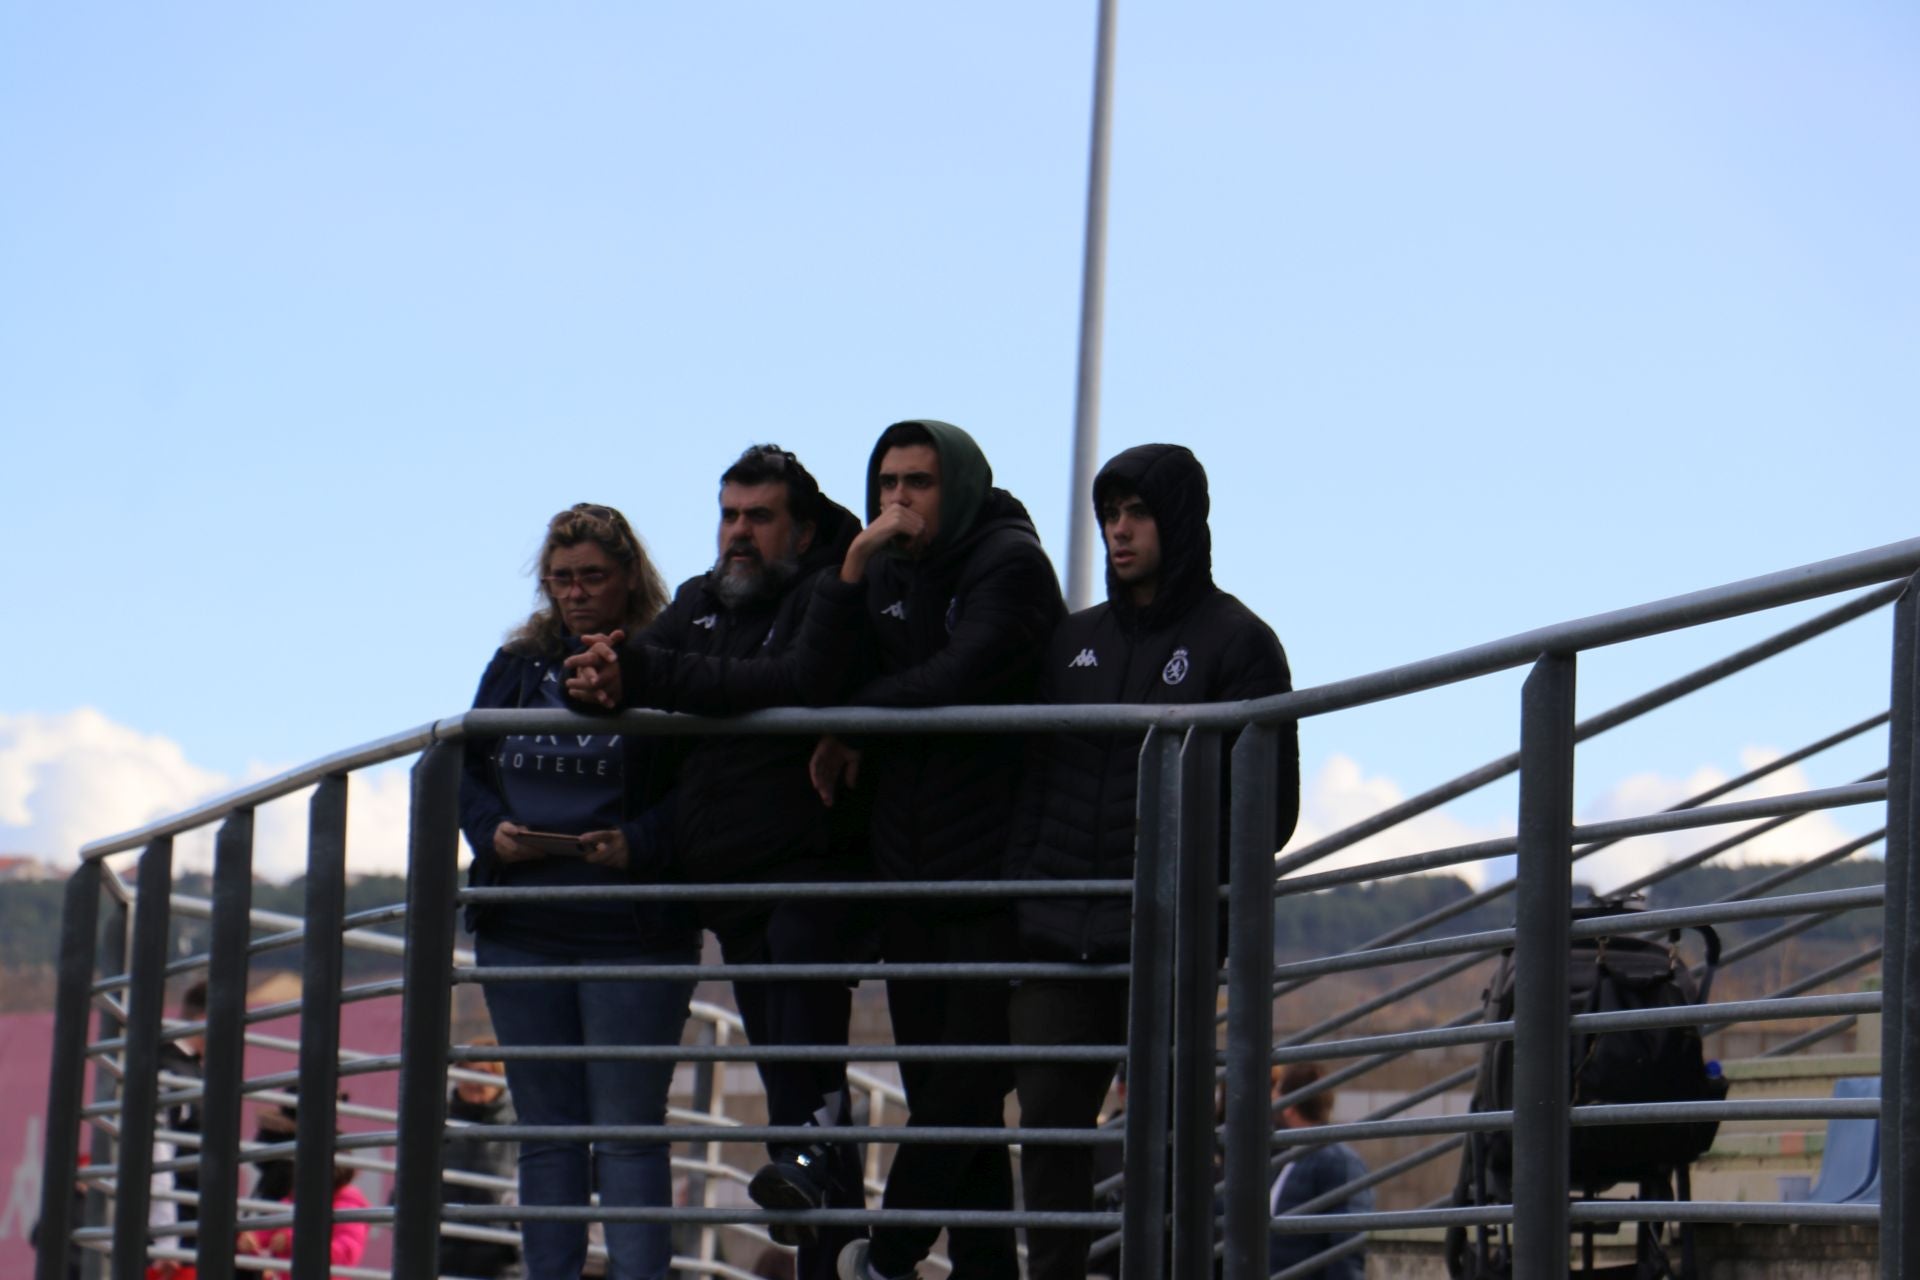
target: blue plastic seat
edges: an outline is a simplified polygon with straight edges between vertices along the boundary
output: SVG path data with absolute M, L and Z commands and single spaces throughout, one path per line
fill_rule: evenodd
M 1879 1120 L 1849 1118 L 1829 1120 L 1818 1178 L 1808 1197 L 1811 1202 L 1835 1204 L 1846 1203 L 1878 1203 L 1880 1184 Z M 1835 1098 L 1879 1098 L 1881 1081 L 1879 1077 L 1840 1079 L 1834 1085 Z

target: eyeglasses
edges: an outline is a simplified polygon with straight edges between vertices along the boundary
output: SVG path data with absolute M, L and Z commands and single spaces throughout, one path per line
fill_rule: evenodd
M 596 593 L 612 580 L 613 574 L 603 568 L 590 568 L 580 571 L 565 570 L 542 578 L 542 583 L 554 597 L 569 594 L 577 586 L 590 594 Z

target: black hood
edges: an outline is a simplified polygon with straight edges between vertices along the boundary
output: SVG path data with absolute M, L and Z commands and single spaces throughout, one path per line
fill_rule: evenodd
M 848 546 L 863 526 L 854 513 L 828 498 L 824 492 L 819 494 L 815 517 L 815 531 L 810 547 L 801 557 L 802 574 L 830 566 L 837 568 L 844 559 Z
M 1123 620 L 1151 629 L 1190 610 L 1214 586 L 1211 571 L 1210 499 L 1206 474 L 1198 459 L 1182 445 L 1149 444 L 1127 449 L 1107 462 L 1094 480 L 1092 498 L 1097 520 L 1103 498 L 1113 489 L 1138 493 L 1152 512 L 1158 529 L 1162 559 L 1160 584 L 1152 605 L 1137 609 L 1108 566 L 1106 578 L 1109 604 Z

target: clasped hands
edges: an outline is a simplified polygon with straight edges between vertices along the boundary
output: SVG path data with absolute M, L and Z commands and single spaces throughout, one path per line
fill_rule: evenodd
M 585 705 L 605 710 L 617 709 L 622 702 L 623 687 L 617 649 L 625 640 L 625 631 L 617 630 L 606 634 L 590 634 L 581 637 L 583 651 L 564 660 L 569 673 L 564 686 L 568 697 Z
M 611 633 L 582 636 L 583 651 L 564 660 L 569 673 L 564 685 L 569 698 L 585 706 L 606 710 L 618 709 L 622 700 L 623 688 L 617 648 L 625 640 L 625 633 L 617 630 Z M 825 806 L 832 807 L 839 785 L 857 786 L 861 753 L 830 734 L 818 743 L 809 763 L 809 780 Z M 512 855 L 502 850 L 502 856 L 512 861 Z M 496 834 L 496 849 L 500 850 L 500 837 Z M 590 852 L 589 861 L 598 860 Z

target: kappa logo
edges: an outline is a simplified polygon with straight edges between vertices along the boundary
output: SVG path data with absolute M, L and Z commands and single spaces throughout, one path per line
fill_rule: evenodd
M 559 683 L 559 680 L 556 669 L 548 668 L 542 678 L 542 683 Z
M 904 600 L 898 600 L 881 610 L 881 614 L 905 621 L 906 615 Z
M 1163 682 L 1169 686 L 1178 685 L 1187 677 L 1189 670 L 1189 653 L 1187 647 L 1178 647 L 1162 671 Z
M 1091 648 L 1084 648 L 1067 664 L 1069 668 L 1098 667 L 1099 663 L 1095 650 Z
M 717 613 L 712 613 L 694 619 L 692 625 L 711 630 L 716 626 L 718 618 Z

